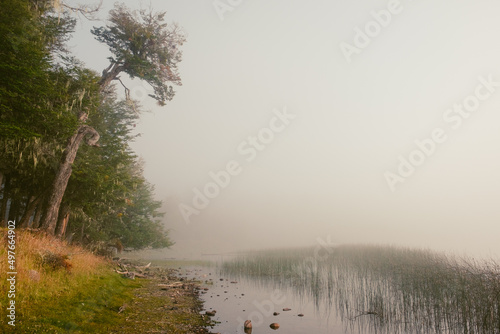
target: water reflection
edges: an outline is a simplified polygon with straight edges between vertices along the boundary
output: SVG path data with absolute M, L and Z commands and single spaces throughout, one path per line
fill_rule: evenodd
M 500 272 L 498 264 L 493 261 L 483 262 L 448 257 L 428 251 L 386 247 L 364 246 L 343 246 L 332 248 L 328 255 L 315 259 L 313 249 L 295 249 L 249 253 L 241 255 L 220 265 L 220 272 L 242 278 L 249 278 L 268 288 L 279 289 L 303 299 L 310 298 L 314 303 L 317 312 L 327 315 L 334 314 L 342 320 L 345 330 L 367 333 L 500 333 Z

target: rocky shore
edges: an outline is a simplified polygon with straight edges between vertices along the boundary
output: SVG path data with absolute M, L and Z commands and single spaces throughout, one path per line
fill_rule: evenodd
M 122 323 L 115 328 L 110 329 L 109 333 L 180 333 L 190 333 L 209 334 L 213 323 L 208 314 L 202 314 L 203 304 L 198 295 L 201 290 L 199 281 L 179 276 L 179 270 L 170 268 L 121 259 L 116 261 L 116 271 L 125 277 L 136 280 L 140 286 L 135 290 L 134 295 L 130 302 L 122 306 L 119 311 L 123 317 Z

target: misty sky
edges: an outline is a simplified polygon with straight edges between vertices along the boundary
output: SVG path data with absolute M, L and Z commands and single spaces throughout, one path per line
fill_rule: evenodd
M 167 11 L 167 21 L 180 23 L 187 35 L 180 71 L 183 83 L 172 102 L 161 108 L 145 96 L 152 89 L 138 81 L 128 82 L 132 95 L 151 111 L 142 115 L 136 129 L 142 134 L 132 146 L 145 161 L 145 175 L 156 188 L 157 198 L 164 201 L 165 223 L 177 243 L 167 256 L 184 256 L 268 247 L 315 245 L 318 238 L 325 240 L 329 237 L 337 243 L 376 243 L 426 247 L 499 257 L 500 251 L 500 95 L 500 3 L 492 0 L 449 0 L 436 2 L 428 0 L 372 1 L 331 0 L 327 1 L 151 0 L 142 2 L 142 6 Z M 99 73 L 107 66 L 108 49 L 94 40 L 88 30 L 105 22 L 84 22 L 79 25 L 70 44 L 75 55 Z M 105 19 L 114 2 L 105 0 L 99 18 Z M 124 1 L 130 8 L 139 9 L 141 1 Z

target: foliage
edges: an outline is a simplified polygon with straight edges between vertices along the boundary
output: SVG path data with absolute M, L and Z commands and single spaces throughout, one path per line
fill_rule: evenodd
M 109 59 L 111 63 L 110 67 L 103 73 L 103 81 L 115 79 L 119 72 L 123 71 L 133 78 L 137 77 L 149 83 L 154 88 L 154 94 L 150 95 L 162 105 L 173 98 L 174 94 L 173 87 L 167 83 L 181 85 L 181 80 L 176 66 L 181 60 L 180 46 L 186 41 L 179 27 L 175 24 L 171 27 L 164 22 L 165 12 L 155 13 L 142 10 L 133 12 L 124 5 L 116 5 L 115 9 L 111 10 L 109 20 L 111 24 L 106 27 L 99 27 L 92 30 L 97 40 L 108 45 L 112 55 Z
M 149 247 L 167 247 L 172 244 L 161 222 L 161 202 L 154 200 L 154 188 L 145 180 L 139 161 L 128 144 L 134 139 L 133 129 L 139 115 L 136 105 L 116 98 L 113 82 L 121 72 L 146 81 L 154 87 L 153 97 L 162 105 L 174 96 L 172 84 L 181 84 L 176 64 L 181 61 L 180 47 L 185 40 L 178 26 L 164 23 L 165 13 L 137 12 L 120 5 L 110 12 L 109 26 L 91 30 L 98 40 L 109 45 L 112 53 L 111 65 L 101 76 L 86 67 L 66 49 L 65 43 L 70 37 L 76 22 L 67 12 L 54 10 L 54 5 L 58 3 L 58 10 L 70 8 L 57 1 L 14 0 L 2 3 L 0 11 L 0 224 L 6 219 L 23 221 L 26 226 L 37 227 L 38 221 L 45 211 L 46 201 L 69 140 L 83 124 L 96 130 L 100 134 L 99 149 L 82 144 L 72 167 L 72 172 L 62 203 L 70 212 L 67 236 L 84 243 L 120 241 L 124 246 L 138 249 Z
M 75 21 L 65 16 L 58 18 L 50 15 L 50 9 L 40 4 L 21 0 L 16 0 L 1 4 L 0 17 L 0 62 L 0 140 L 12 140 L 46 136 L 58 140 L 71 133 L 71 128 L 75 126 L 69 107 L 69 101 L 74 99 L 75 87 L 71 87 L 71 82 L 64 71 L 59 71 L 53 67 L 54 51 L 64 52 L 62 44 L 74 27 Z
M 74 165 L 74 170 L 65 198 L 73 206 L 77 206 L 79 210 L 74 211 L 70 231 L 78 238 L 94 241 L 120 239 L 125 246 L 138 249 L 148 247 L 160 248 L 172 245 L 158 219 L 163 216 L 159 211 L 162 203 L 153 199 L 153 189 L 142 176 L 142 169 L 138 163 L 137 158 L 130 148 L 127 143 L 135 138 L 132 132 L 134 122 L 139 117 L 130 104 L 124 101 L 117 101 L 111 96 L 100 107 L 90 123 L 101 134 L 100 148 L 83 147 Z M 99 222 L 105 219 L 105 223 Z

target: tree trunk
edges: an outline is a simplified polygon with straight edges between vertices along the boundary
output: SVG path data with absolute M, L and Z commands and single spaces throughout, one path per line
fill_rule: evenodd
M 43 197 L 43 195 L 39 195 L 38 197 L 32 196 L 31 197 L 28 203 L 23 216 L 22 217 L 19 223 L 19 226 L 23 228 L 27 228 L 29 225 L 30 220 L 33 215 L 33 214 L 40 203 Z
M 50 191 L 46 210 L 41 222 L 41 228 L 45 230 L 48 234 L 54 235 L 57 223 L 60 205 L 70 177 L 72 172 L 72 165 L 76 157 L 77 152 L 82 140 L 88 135 L 91 137 L 87 139 L 87 143 L 92 146 L 98 146 L 97 143 L 100 137 L 97 131 L 91 127 L 86 125 L 81 125 L 73 136 L 69 140 L 67 145 L 63 153 L 59 167 L 57 171 L 56 176 Z M 85 118 L 87 115 L 82 115 L 80 119 Z
M 115 80 L 118 76 L 125 68 L 124 66 L 118 63 L 111 63 L 109 67 L 102 72 L 102 74 L 101 78 L 98 83 L 101 91 L 105 90 L 113 80 Z
M 43 211 L 43 202 L 41 199 L 41 201 L 37 207 L 36 208 L 35 215 L 32 224 L 31 228 L 35 229 L 39 228 L 42 215 Z
M 68 223 L 71 210 L 70 209 L 70 205 L 67 203 L 63 203 L 61 207 L 61 210 L 59 214 L 59 219 L 57 227 L 56 235 L 59 237 L 63 238 L 66 232 L 66 230 Z
M 10 177 L 7 173 L 4 178 L 5 179 L 3 188 L 2 197 L 2 202 L 0 208 L 0 226 L 3 227 L 7 227 L 7 206 L 9 198 L 10 188 Z
M 21 206 L 21 200 L 16 198 L 12 198 L 11 201 L 9 210 L 8 215 L 8 221 L 14 221 L 16 222 L 16 226 L 18 226 L 18 220 L 20 212 Z

